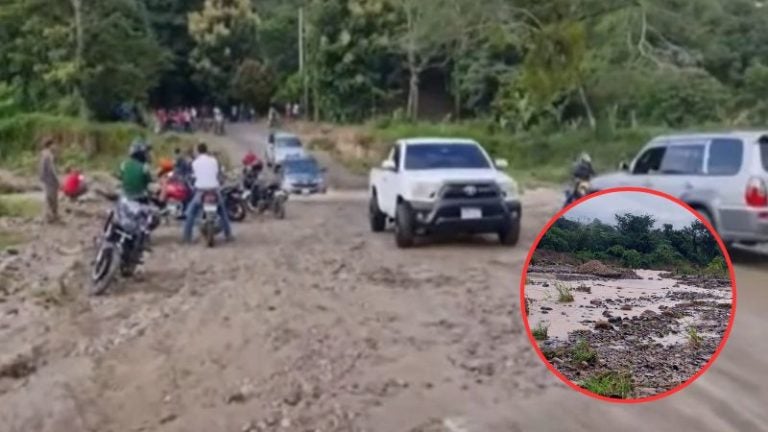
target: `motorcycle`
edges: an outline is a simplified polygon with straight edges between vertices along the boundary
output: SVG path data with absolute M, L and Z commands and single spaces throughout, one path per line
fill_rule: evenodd
M 168 222 L 171 217 L 177 220 L 184 219 L 187 205 L 191 199 L 192 195 L 192 190 L 190 185 L 182 179 L 178 178 L 171 174 L 168 178 L 163 187 L 165 197 L 164 201 L 160 201 L 157 197 L 158 204 L 161 214 Z
M 590 190 L 591 185 L 589 180 L 583 179 L 577 179 L 573 187 L 565 191 L 566 199 L 563 208 L 567 207 L 574 202 L 588 195 Z
M 240 184 L 236 185 L 231 185 L 223 187 L 221 191 L 224 201 L 224 205 L 230 220 L 236 222 L 242 222 L 245 218 L 247 214 L 246 205 L 247 198 L 246 197 L 246 193 Z
M 211 191 L 208 191 L 203 194 L 202 199 L 203 206 L 200 227 L 200 231 L 202 236 L 205 240 L 207 246 L 212 248 L 215 244 L 215 238 L 222 230 L 218 210 L 218 197 L 216 193 Z
M 256 211 L 258 214 L 262 214 L 269 210 L 271 210 L 274 216 L 278 219 L 284 219 L 286 215 L 286 203 L 288 199 L 288 195 L 286 191 L 282 189 L 279 185 L 271 185 L 259 195 L 256 207 Z
M 116 205 L 109 213 L 102 232 L 99 244 L 98 252 L 94 261 L 91 276 L 90 295 L 101 295 L 107 290 L 114 279 L 118 270 L 123 277 L 129 277 L 133 275 L 136 269 L 142 262 L 143 254 L 146 249 L 150 233 L 157 223 L 156 214 L 146 205 L 122 197 L 117 199 Z

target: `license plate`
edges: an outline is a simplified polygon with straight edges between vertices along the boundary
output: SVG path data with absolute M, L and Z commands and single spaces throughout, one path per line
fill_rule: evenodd
M 464 219 L 477 219 L 482 218 L 482 209 L 478 208 L 462 208 L 461 211 L 461 218 Z
M 311 192 L 311 190 L 307 188 L 305 188 L 301 190 L 301 193 L 304 195 L 309 195 Z
M 217 210 L 217 205 L 213 204 L 206 204 L 203 206 L 203 210 L 208 213 L 211 212 L 216 212 Z

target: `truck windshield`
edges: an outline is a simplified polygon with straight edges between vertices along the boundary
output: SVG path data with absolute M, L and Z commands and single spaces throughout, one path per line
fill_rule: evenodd
M 487 158 L 478 145 L 474 144 L 452 144 L 431 143 L 427 144 L 412 144 L 407 146 L 405 158 L 405 170 L 454 169 L 485 169 L 490 168 L 490 164 Z
M 277 138 L 276 143 L 276 147 L 289 148 L 298 148 L 303 147 L 299 139 L 292 137 L 286 138 Z

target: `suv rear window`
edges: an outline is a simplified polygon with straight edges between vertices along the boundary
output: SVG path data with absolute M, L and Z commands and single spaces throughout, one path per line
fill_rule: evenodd
M 703 169 L 703 163 L 705 148 L 704 144 L 688 144 L 684 145 L 673 145 L 668 148 L 660 168 L 661 173 L 670 175 L 681 174 L 700 174 Z
M 709 154 L 707 166 L 707 171 L 709 175 L 719 176 L 734 175 L 738 174 L 741 168 L 743 162 L 744 148 L 743 143 L 740 139 L 726 138 L 712 140 L 709 150 Z

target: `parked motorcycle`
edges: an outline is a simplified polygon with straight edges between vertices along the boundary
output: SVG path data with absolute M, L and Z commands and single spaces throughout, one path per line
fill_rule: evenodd
M 212 248 L 215 244 L 215 237 L 222 232 L 221 222 L 218 211 L 218 197 L 216 193 L 211 191 L 203 193 L 202 200 L 203 206 L 200 227 L 200 231 L 202 236 L 205 240 L 207 246 Z
M 284 219 L 286 215 L 286 203 L 288 199 L 288 195 L 286 191 L 282 189 L 279 185 L 271 185 L 261 192 L 256 205 L 256 211 L 258 214 L 262 214 L 269 210 L 271 210 L 274 216 L 278 219 Z
M 247 214 L 245 192 L 240 184 L 235 185 L 224 186 L 221 191 L 224 199 L 224 203 L 227 214 L 230 220 L 236 222 L 240 222 L 244 220 Z
M 163 187 L 165 199 L 163 202 L 158 199 L 158 206 L 161 210 L 161 214 L 167 221 L 171 218 L 179 220 L 184 219 L 187 205 L 192 197 L 192 190 L 190 184 L 182 179 L 170 174 Z
M 157 220 L 156 216 L 149 206 L 122 197 L 117 200 L 115 207 L 109 212 L 99 243 L 98 252 L 93 264 L 91 275 L 90 295 L 101 295 L 107 290 L 117 274 L 118 269 L 122 277 L 129 277 L 133 275 L 137 267 L 142 263 L 142 259 L 151 231 Z

